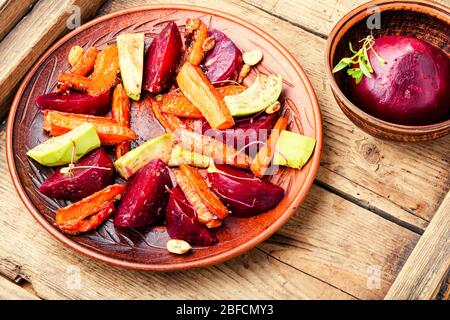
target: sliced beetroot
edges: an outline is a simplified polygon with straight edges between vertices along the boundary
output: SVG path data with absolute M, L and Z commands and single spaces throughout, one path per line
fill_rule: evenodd
M 75 163 L 75 167 L 94 167 L 92 168 L 74 168 L 71 175 L 62 173 L 58 170 L 43 183 L 40 187 L 40 192 L 47 196 L 60 200 L 64 200 L 77 201 L 87 197 L 92 194 L 103 189 L 114 182 L 114 178 L 115 174 L 113 162 L 106 152 L 101 148 L 93 151 Z M 107 170 L 101 168 L 107 168 Z
M 232 40 L 227 37 L 223 32 L 213 29 L 209 30 L 209 36 L 214 36 L 216 42 L 214 48 L 205 56 L 204 63 L 205 74 L 211 82 L 215 82 L 227 80 L 237 80 L 240 71 L 243 65 L 242 53 Z
M 197 216 L 194 209 L 185 196 L 180 187 L 177 186 L 172 190 L 168 206 L 166 212 L 166 225 L 169 236 L 173 239 L 183 240 L 188 242 L 189 244 L 199 246 L 209 246 L 215 244 L 218 240 L 215 234 L 203 224 L 198 221 Z
M 221 141 L 239 150 L 249 145 L 250 154 L 253 156 L 261 145 L 255 142 L 259 142 L 264 143 L 269 135 L 271 130 L 279 117 L 279 113 L 267 114 L 265 112 L 252 117 L 239 119 L 236 120 L 234 127 L 226 130 L 218 130 L 212 129 L 207 122 L 203 122 L 202 129 L 204 135 L 214 137 L 217 139 L 222 139 Z
M 208 180 L 211 185 L 211 189 L 217 194 L 222 201 L 231 211 L 233 216 L 242 217 L 250 217 L 267 211 L 275 208 L 284 196 L 284 189 L 279 186 L 260 179 L 250 173 L 223 165 L 215 164 L 219 172 L 208 173 Z
M 152 41 L 145 58 L 144 69 L 144 81 L 143 88 L 153 94 L 157 94 L 171 87 L 173 83 L 176 70 L 181 57 L 182 45 L 182 40 L 177 26 L 174 22 L 170 22 Z
M 110 92 L 108 92 L 98 96 L 91 96 L 85 93 L 77 92 L 54 92 L 38 96 L 35 101 L 41 110 L 53 110 L 70 113 L 96 115 L 105 115 L 110 110 L 111 100 Z
M 155 222 L 164 214 L 167 204 L 169 198 L 169 194 L 166 188 L 172 188 L 172 184 L 168 167 L 161 159 L 156 159 L 151 161 L 137 172 L 129 181 L 122 201 L 119 206 L 114 220 L 114 224 L 122 227 L 135 228 L 149 225 Z

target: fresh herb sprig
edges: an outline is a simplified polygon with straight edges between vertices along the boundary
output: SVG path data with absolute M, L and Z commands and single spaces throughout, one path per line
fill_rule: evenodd
M 351 42 L 349 42 L 349 46 L 350 50 L 354 55 L 351 57 L 346 57 L 340 60 L 340 61 L 333 69 L 333 73 L 338 72 L 348 67 L 347 74 L 356 80 L 356 83 L 359 84 L 364 76 L 372 79 L 373 68 L 369 58 L 368 53 L 371 49 L 375 55 L 379 64 L 382 66 L 386 63 L 377 53 L 373 48 L 374 43 L 375 43 L 373 35 L 370 35 L 360 41 L 363 42 L 362 47 L 357 51 L 354 50 Z

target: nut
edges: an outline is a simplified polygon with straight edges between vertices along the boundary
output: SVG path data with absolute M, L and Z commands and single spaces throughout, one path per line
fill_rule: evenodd
M 258 50 L 252 50 L 254 51 L 245 52 L 243 55 L 243 59 L 245 64 L 247 64 L 251 66 L 253 66 L 257 64 L 262 60 L 263 56 L 263 55 L 262 51 Z
M 172 253 L 181 255 L 186 253 L 190 251 L 192 248 L 189 243 L 183 240 L 180 240 L 172 239 L 167 242 L 167 250 Z
M 280 110 L 281 106 L 280 102 L 278 101 L 276 101 L 276 102 L 267 108 L 266 108 L 265 112 L 268 114 L 272 114 Z
M 251 69 L 250 65 L 246 64 L 244 64 L 240 72 L 238 79 L 238 83 L 242 83 L 246 76 L 247 76 Z
M 80 46 L 76 45 L 78 46 L 73 46 L 70 51 L 68 56 L 68 60 L 71 66 L 73 67 L 81 58 L 84 52 L 84 49 Z
M 207 52 L 213 49 L 215 45 L 216 41 L 214 36 L 210 36 L 205 39 L 202 45 L 202 50 L 205 52 Z

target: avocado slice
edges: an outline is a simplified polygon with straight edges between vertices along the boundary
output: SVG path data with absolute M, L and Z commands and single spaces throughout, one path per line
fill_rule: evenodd
M 276 102 L 281 94 L 282 88 L 282 79 L 281 75 L 268 75 L 261 73 L 259 73 L 254 83 L 247 89 L 241 93 L 236 95 L 224 97 L 224 101 L 233 116 L 239 117 L 254 114 L 264 110 Z
M 276 151 L 273 160 L 273 164 L 278 165 L 285 166 L 297 169 L 301 168 L 307 163 L 313 152 L 316 142 L 314 138 L 309 137 L 292 132 L 283 130 L 280 135 L 279 139 L 276 146 Z
M 27 155 L 41 164 L 47 166 L 61 166 L 71 163 L 73 150 L 75 145 L 74 159 L 72 160 L 76 161 L 91 151 L 100 147 L 101 143 L 95 128 L 92 124 L 86 122 L 63 135 L 51 138 L 35 147 L 27 152 Z
M 210 165 L 211 158 L 198 153 L 189 151 L 184 149 L 180 146 L 174 146 L 171 155 L 168 165 L 171 167 L 179 166 L 180 163 L 186 164 L 201 168 L 206 168 Z
M 136 148 L 130 151 L 115 161 L 114 165 L 119 174 L 124 178 L 128 179 L 135 173 L 153 159 L 160 159 L 166 163 L 169 161 L 171 155 L 173 144 L 173 134 L 165 134 L 148 141 Z
M 117 36 L 117 42 L 119 57 L 119 61 L 121 73 L 121 77 L 128 96 L 132 99 L 138 101 L 140 97 L 142 87 L 144 60 L 144 33 L 124 33 Z

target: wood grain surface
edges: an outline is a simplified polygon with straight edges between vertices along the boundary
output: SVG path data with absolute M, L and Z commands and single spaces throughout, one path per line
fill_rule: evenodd
M 102 0 L 39 0 L 34 6 L 32 10 L 14 27 L 0 43 L 0 119 L 3 119 L 10 107 L 9 102 L 13 93 L 19 82 L 28 70 L 45 50 L 62 34 L 67 31 L 67 21 L 75 11 L 73 11 L 74 6 L 80 9 L 81 21 L 85 21 L 94 15 L 102 4 L 106 1 Z
M 16 24 L 32 7 L 36 2 L 38 0 L 0 0 L 0 17 L 1 15 L 0 24 L 0 42 L 5 36 Z
M 297 1 L 291 0 L 229 0 L 219 1 L 197 0 L 180 0 L 176 2 L 207 6 L 246 18 L 275 37 L 291 52 L 304 68 L 316 91 L 323 113 L 325 140 L 323 159 L 316 183 L 303 205 L 283 229 L 263 244 L 240 257 L 210 268 L 167 274 L 147 273 L 121 270 L 95 262 L 64 247 L 50 236 L 36 223 L 15 194 L 6 166 L 4 144 L 4 124 L 0 131 L 0 175 L 2 182 L 0 189 L 0 275 L 33 289 L 25 291 L 45 299 L 68 298 L 155 298 L 168 299 L 172 298 L 261 299 L 265 298 L 304 299 L 324 298 L 337 299 L 379 299 L 385 297 L 450 188 L 450 136 L 430 143 L 404 144 L 381 141 L 366 134 L 355 127 L 342 113 L 332 97 L 328 82 L 323 71 L 326 35 L 339 18 L 362 1 L 336 0 Z M 100 11 L 100 15 L 140 5 L 172 2 L 167 0 L 152 1 L 136 0 L 109 0 Z

